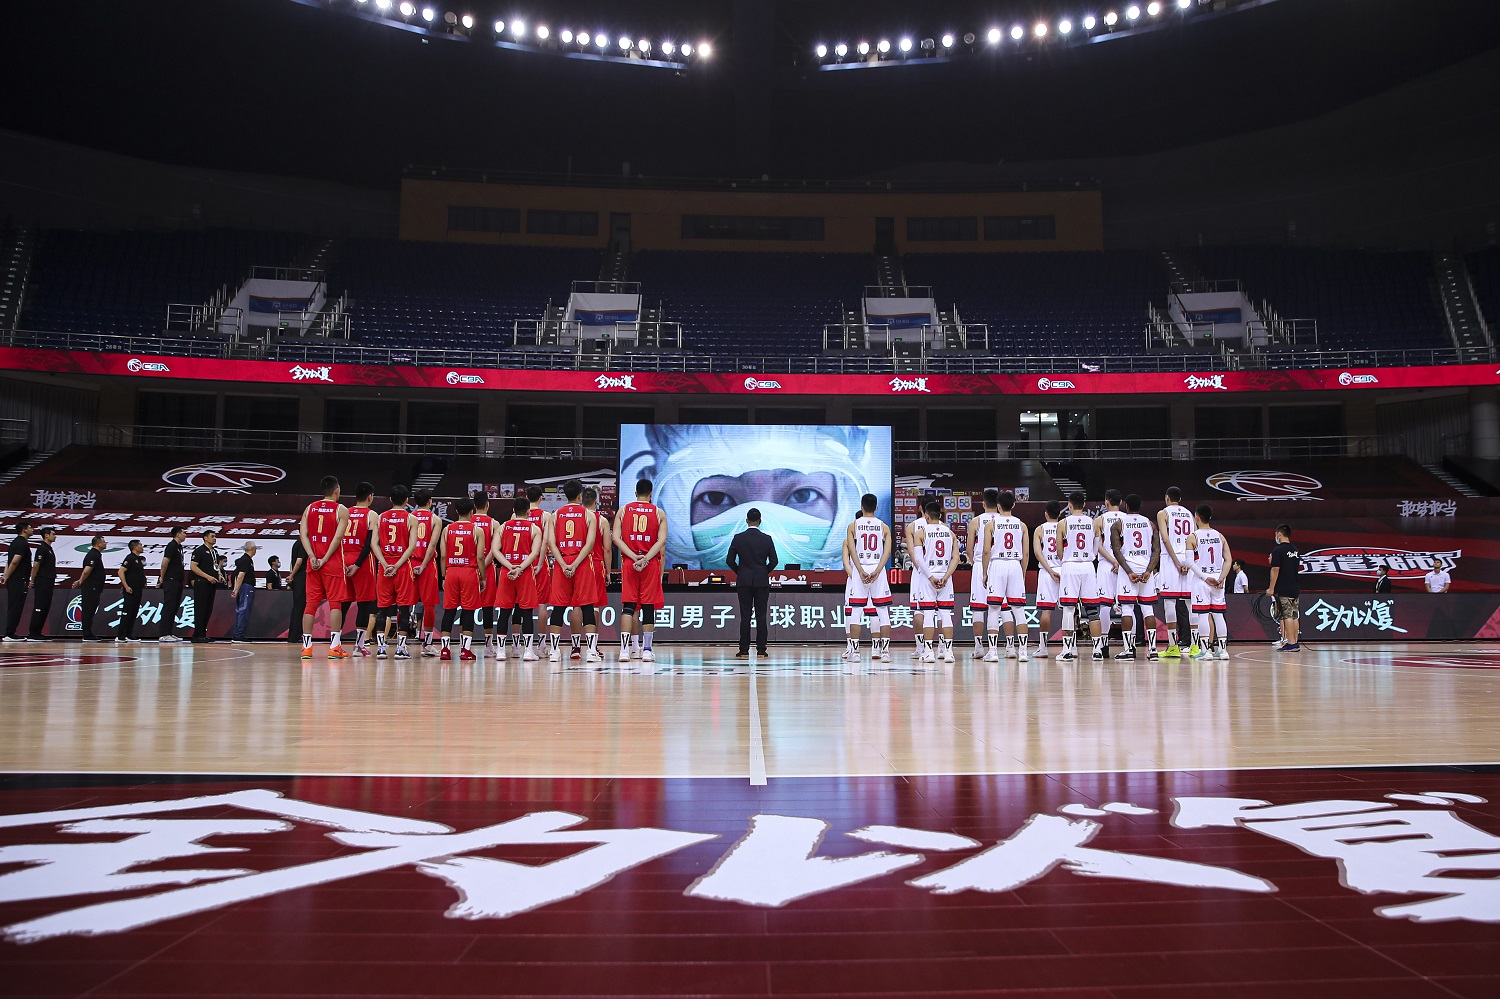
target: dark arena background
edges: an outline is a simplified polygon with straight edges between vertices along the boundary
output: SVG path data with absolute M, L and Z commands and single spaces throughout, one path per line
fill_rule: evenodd
M 150 3 L 10 3 L 0 14 L 0 621 L 0 992 L 7 996 L 649 996 L 1484 997 L 1500 994 L 1500 20 L 1493 0 L 960 0 L 926 5 L 875 0 L 474 0 L 154 0 Z

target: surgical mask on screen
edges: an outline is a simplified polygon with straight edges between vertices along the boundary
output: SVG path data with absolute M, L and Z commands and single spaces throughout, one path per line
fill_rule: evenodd
M 807 568 L 829 558 L 825 551 L 832 528 L 831 522 L 778 504 L 756 504 L 762 513 L 761 530 L 772 538 L 781 564 L 797 563 Z M 699 554 L 700 564 L 706 566 L 721 566 L 725 564 L 728 551 L 734 535 L 745 527 L 743 506 L 729 509 L 704 522 L 693 526 L 693 539 Z

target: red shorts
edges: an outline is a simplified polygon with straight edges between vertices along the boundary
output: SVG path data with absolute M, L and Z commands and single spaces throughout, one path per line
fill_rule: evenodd
M 660 558 L 654 559 L 643 572 L 635 569 L 633 560 L 627 558 L 622 567 L 622 603 L 659 608 L 663 606 L 663 594 L 661 564 Z
M 598 604 L 596 591 L 599 587 L 599 576 L 590 564 L 586 561 L 578 567 L 573 577 L 569 578 L 564 572 L 560 564 L 553 566 L 549 589 L 549 606 L 570 608 Z
M 417 588 L 408 562 L 398 568 L 394 576 L 389 577 L 385 575 L 384 570 L 379 570 L 376 581 L 377 585 L 377 605 L 386 609 L 393 606 L 410 607 L 417 603 Z
M 440 585 L 438 577 L 438 570 L 435 564 L 430 564 L 427 569 L 414 577 L 417 601 L 427 608 L 434 608 L 438 606 L 440 595 Z
M 469 567 L 454 567 L 449 569 L 445 577 L 443 606 L 445 610 L 478 610 L 483 606 L 476 569 Z
M 350 599 L 357 602 L 375 602 L 377 598 L 375 563 L 373 557 L 367 557 L 365 563 L 358 567 L 348 579 Z
M 535 576 L 529 568 L 521 573 L 517 579 L 511 580 L 507 571 L 499 571 L 493 602 L 495 607 L 505 609 L 515 608 L 536 609 L 538 605 Z
M 534 569 L 536 583 L 537 597 L 539 605 L 551 606 L 551 579 L 552 565 L 544 558 L 539 560 Z
M 597 580 L 597 588 L 594 603 L 597 608 L 601 609 L 608 604 L 608 572 L 602 560 L 597 562 L 590 562 Z
M 340 608 L 350 600 L 349 587 L 341 552 L 333 556 L 331 560 L 318 569 L 310 569 L 306 574 L 306 603 L 307 613 L 312 613 L 323 601 Z

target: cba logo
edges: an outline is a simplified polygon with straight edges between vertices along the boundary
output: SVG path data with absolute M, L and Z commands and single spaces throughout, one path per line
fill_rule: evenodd
M 1376 375 L 1368 374 L 1354 374 L 1345 370 L 1338 377 L 1338 383 L 1342 386 L 1373 384 L 1378 384 L 1379 380 Z
M 145 362 L 133 357 L 127 361 L 127 370 L 133 373 L 138 373 L 144 371 L 149 372 L 170 373 L 170 367 L 164 363 L 158 362 Z
M 747 377 L 744 382 L 744 388 L 748 391 L 762 390 L 767 389 L 774 390 L 778 390 L 782 388 L 779 382 L 774 380 L 758 379 L 754 377 Z
M 1308 500 L 1321 500 L 1310 493 L 1323 487 L 1319 480 L 1303 474 L 1270 470 L 1241 470 L 1216 473 L 1204 480 L 1213 489 L 1235 496 L 1239 501 Z
M 451 371 L 447 373 L 445 380 L 448 385 L 483 385 L 484 381 L 483 377 L 479 375 L 469 374 L 462 374 L 455 371 Z
M 77 595 L 70 600 L 65 610 L 65 631 L 81 631 L 81 595 Z
M 1059 379 L 1055 380 L 1047 377 L 1043 377 L 1038 380 L 1037 385 L 1038 389 L 1044 392 L 1056 389 L 1074 389 L 1075 385 L 1072 381 Z
M 249 462 L 205 462 L 177 467 L 163 474 L 162 479 L 172 487 L 157 490 L 163 492 L 213 493 L 245 494 L 255 485 L 267 485 L 283 480 L 286 475 L 283 469 L 271 465 Z

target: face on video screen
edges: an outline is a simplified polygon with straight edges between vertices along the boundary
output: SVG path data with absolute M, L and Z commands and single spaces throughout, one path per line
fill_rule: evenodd
M 845 526 L 859 514 L 859 497 L 869 491 L 880 499 L 876 514 L 889 523 L 891 511 L 891 432 L 889 427 L 625 425 L 621 427 L 622 483 L 646 477 L 655 484 L 655 500 L 668 515 L 667 562 L 705 569 L 723 568 L 732 537 L 745 528 L 745 514 L 752 506 L 762 513 L 761 529 L 774 539 L 781 564 L 797 564 L 806 569 L 839 566 Z

